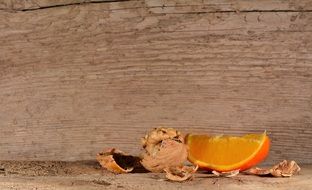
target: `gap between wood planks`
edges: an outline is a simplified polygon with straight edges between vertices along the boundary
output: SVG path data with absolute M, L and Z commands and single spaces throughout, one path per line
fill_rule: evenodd
M 15 8 L 7 9 L 3 8 L 2 10 L 0 7 L 0 11 L 6 11 L 23 12 L 34 11 L 38 10 L 56 8 L 68 6 L 80 5 L 91 4 L 112 3 L 124 2 L 135 1 L 133 0 L 84 0 L 86 1 L 79 2 L 75 2 L 69 3 L 44 6 L 36 5 L 39 7 L 21 8 Z M 265 10 L 257 9 L 254 9 L 250 10 L 221 10 L 201 11 L 190 12 L 170 13 L 160 13 L 163 14 L 199 14 L 220 13 L 253 13 L 257 12 L 262 13 L 270 12 L 281 13 L 295 12 L 302 13 L 312 12 L 312 10 L 305 10 L 279 9 Z M 132 7 L 135 8 L 160 8 L 164 9 L 165 8 L 180 7 L 197 6 L 201 6 L 199 5 L 176 5 L 172 6 L 168 5 L 164 5 L 160 6 L 152 6 Z

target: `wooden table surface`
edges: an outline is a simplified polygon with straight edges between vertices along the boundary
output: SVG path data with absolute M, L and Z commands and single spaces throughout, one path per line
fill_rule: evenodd
M 302 165 L 300 174 L 287 178 L 260 177 L 242 174 L 231 178 L 217 177 L 211 174 L 208 174 L 201 171 L 196 174 L 194 180 L 181 183 L 165 181 L 164 174 L 146 173 L 139 173 L 115 175 L 106 171 L 99 167 L 95 161 L 82 162 L 17 162 L 13 161 L 7 162 L 0 161 L 0 190 L 7 190 L 60 190 L 67 189 L 84 190 L 116 189 L 139 190 L 165 190 L 169 189 L 174 190 L 214 189 L 227 190 L 278 190 L 311 190 L 312 186 L 312 165 Z

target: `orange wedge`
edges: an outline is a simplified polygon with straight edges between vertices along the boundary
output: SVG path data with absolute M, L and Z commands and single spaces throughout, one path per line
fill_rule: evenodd
M 268 154 L 270 146 L 270 141 L 268 137 L 265 132 L 262 134 L 251 134 L 240 137 L 230 136 L 222 136 L 194 135 L 190 134 L 186 136 L 186 144 L 188 145 L 189 149 L 188 157 L 189 161 L 203 169 L 212 170 L 223 172 L 235 170 L 239 170 L 242 171 L 250 168 L 265 159 Z

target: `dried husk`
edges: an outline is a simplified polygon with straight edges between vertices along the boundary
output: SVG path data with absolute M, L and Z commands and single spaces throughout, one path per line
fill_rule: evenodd
M 212 171 L 213 174 L 220 177 L 233 177 L 238 175 L 239 174 L 239 170 L 234 170 L 232 171 L 224 172 Z
M 300 169 L 299 165 L 294 161 L 290 161 L 284 160 L 271 168 L 267 169 L 259 168 L 252 168 L 246 172 L 249 174 L 260 175 L 271 175 L 275 177 L 289 177 L 298 173 L 299 173 Z
M 280 177 L 289 177 L 293 175 L 298 173 L 301 169 L 295 161 L 289 161 L 285 160 L 276 165 L 271 169 L 271 173 L 273 176 Z
M 267 175 L 271 175 L 271 171 L 270 170 L 272 169 L 267 169 L 255 167 L 256 168 L 252 168 L 246 171 L 246 173 L 251 174 L 253 174 L 261 176 Z
M 160 127 L 162 128 L 156 128 L 146 135 L 142 140 L 142 144 L 144 149 L 143 158 L 141 162 L 144 167 L 148 170 L 152 172 L 163 172 L 164 169 L 167 168 L 182 166 L 187 159 L 188 152 L 187 147 L 184 143 L 184 139 L 180 132 L 174 129 L 170 128 L 166 128 Z
M 184 181 L 193 179 L 193 174 L 197 171 L 198 167 L 199 166 L 179 166 L 175 167 L 165 168 L 164 170 L 166 173 L 166 178 L 171 181 L 182 182 Z
M 107 170 L 117 174 L 128 173 L 133 171 L 135 166 L 137 166 L 139 162 L 138 158 L 130 155 L 128 155 L 117 149 L 113 148 L 106 150 L 97 154 L 96 158 L 97 160 L 103 168 L 107 169 Z

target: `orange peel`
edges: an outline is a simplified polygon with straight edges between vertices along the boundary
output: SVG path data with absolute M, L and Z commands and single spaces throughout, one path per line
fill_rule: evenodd
M 221 135 L 217 136 L 199 135 L 194 135 L 190 134 L 186 136 L 186 143 L 189 149 L 188 153 L 188 157 L 189 161 L 201 168 L 212 171 L 214 170 L 218 172 L 229 172 L 235 170 L 243 171 L 252 167 L 259 163 L 265 159 L 269 152 L 270 145 L 270 141 L 265 132 L 261 134 L 253 134 L 245 135 L 241 137 Z

